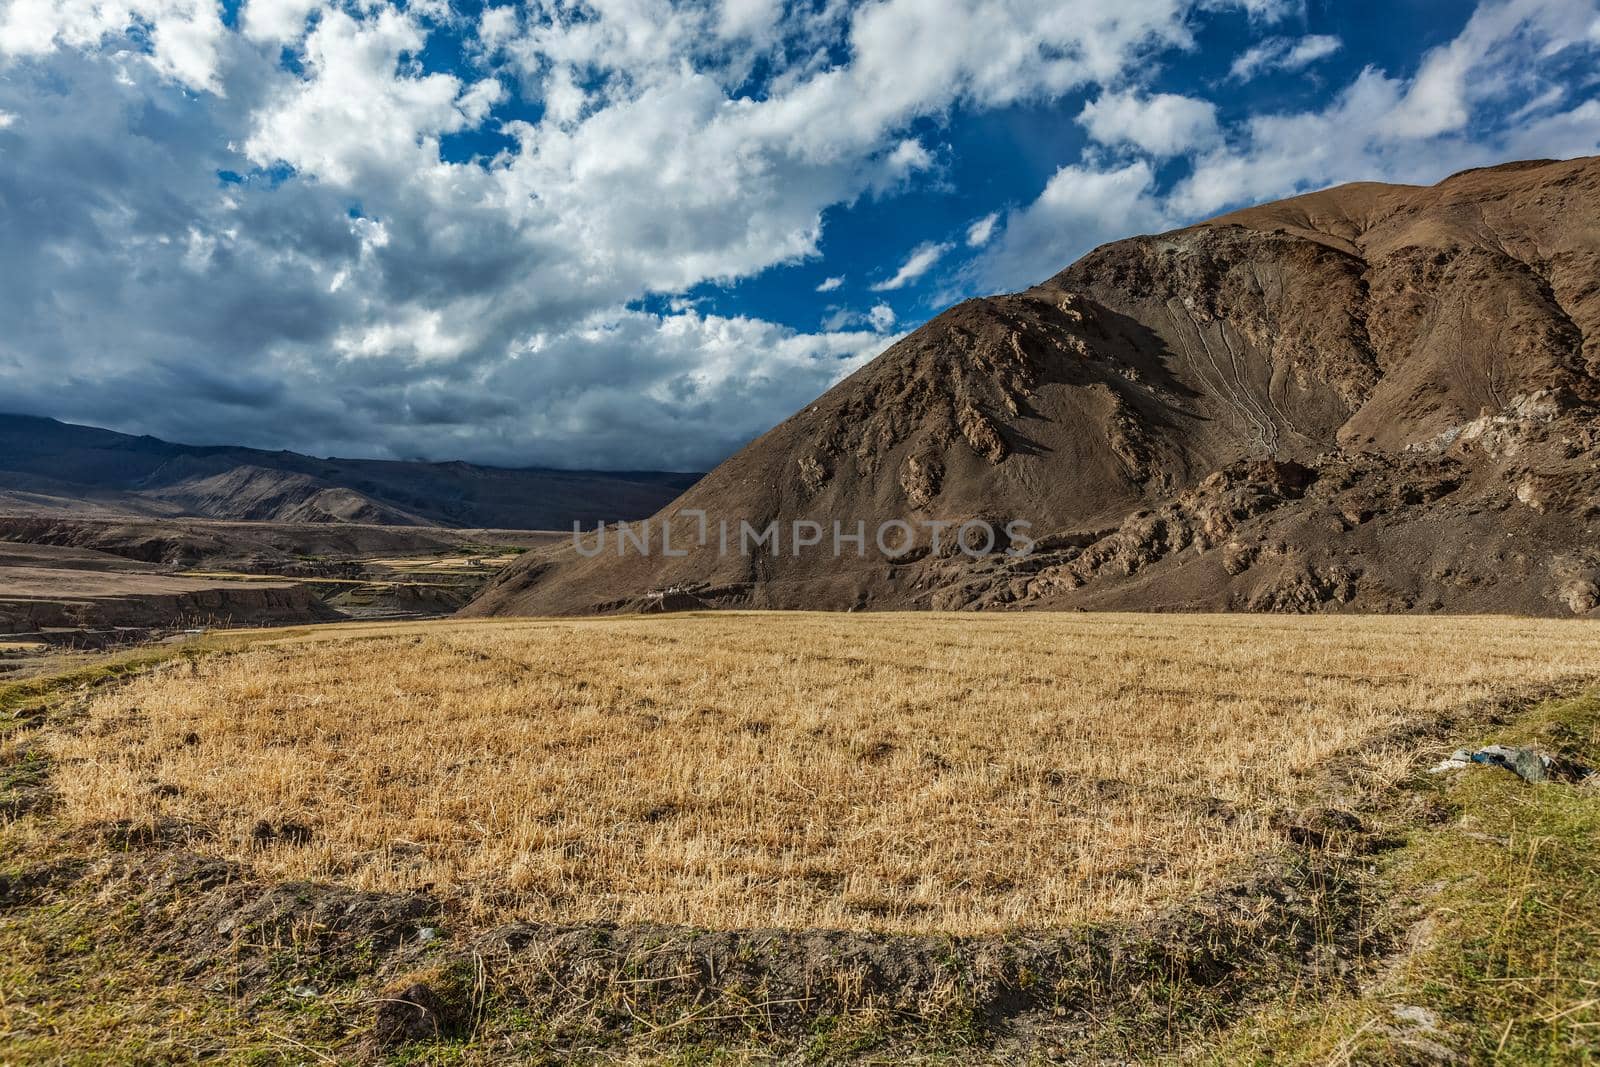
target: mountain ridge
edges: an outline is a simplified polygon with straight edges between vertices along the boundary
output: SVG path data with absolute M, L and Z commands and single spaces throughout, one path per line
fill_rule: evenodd
M 538 529 L 570 528 L 570 524 L 631 519 L 649 514 L 695 482 L 698 474 L 642 471 L 572 471 L 544 468 L 495 468 L 464 463 L 326 458 L 224 445 L 185 445 L 37 416 L 0 413 L 0 508 L 34 514 L 97 513 L 112 517 L 199 518 L 248 521 Z

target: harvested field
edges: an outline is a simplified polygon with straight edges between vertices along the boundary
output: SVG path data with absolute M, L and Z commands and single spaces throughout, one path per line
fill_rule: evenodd
M 83 730 L 54 738 L 54 784 L 73 823 L 181 826 L 195 851 L 248 861 L 259 873 L 388 891 L 428 887 L 473 920 L 652 921 L 720 928 L 785 926 L 974 933 L 1127 917 L 1210 886 L 1281 841 L 1273 816 L 1296 803 L 1334 755 L 1357 748 L 1374 787 L 1406 773 L 1417 751 L 1396 729 L 1505 692 L 1600 678 L 1600 628 L 1589 622 L 1489 618 L 721 614 L 575 621 L 511 620 L 303 631 L 226 656 L 172 664 L 94 699 Z

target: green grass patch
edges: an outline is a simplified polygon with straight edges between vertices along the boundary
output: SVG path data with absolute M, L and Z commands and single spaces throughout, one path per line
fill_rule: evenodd
M 1410 786 L 1438 805 L 1443 822 L 1411 830 L 1406 845 L 1383 858 L 1383 875 L 1403 922 L 1402 951 L 1353 995 L 1283 1005 L 1225 1034 L 1217 1044 L 1183 1057 L 1211 1062 L 1584 1064 L 1600 1060 L 1600 785 L 1530 784 L 1501 769 L 1474 767 L 1418 780 Z M 1530 744 L 1595 765 L 1600 754 L 1600 694 L 1544 704 L 1487 743 Z
M 44 710 L 80 690 L 106 684 L 144 671 L 169 660 L 197 654 L 200 649 L 195 643 L 186 643 L 139 649 L 103 657 L 63 672 L 10 682 L 0 682 L 0 736 L 16 724 L 20 713 Z

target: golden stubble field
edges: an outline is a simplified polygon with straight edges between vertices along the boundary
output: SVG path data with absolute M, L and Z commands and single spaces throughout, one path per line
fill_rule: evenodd
M 326 880 L 373 890 L 427 889 L 455 903 L 470 920 L 657 921 L 715 927 L 833 927 L 973 933 L 1129 916 L 1212 884 L 1279 842 L 1268 816 L 1297 798 L 1331 757 L 1402 724 L 1519 688 L 1600 678 L 1600 625 L 1496 618 L 1320 618 L 1092 615 L 837 615 L 741 613 L 642 619 L 452 622 L 329 630 L 254 643 L 237 653 L 172 664 L 94 700 L 82 730 L 55 738 L 56 779 L 69 819 L 81 823 L 181 821 L 197 851 L 240 859 L 268 877 Z M 1372 747 L 1362 758 L 1374 782 L 1408 773 L 1419 753 L 1399 743 Z

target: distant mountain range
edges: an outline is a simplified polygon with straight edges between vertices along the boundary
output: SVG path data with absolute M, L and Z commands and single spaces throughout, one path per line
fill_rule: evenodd
M 590 524 L 648 516 L 696 482 L 698 474 L 645 471 L 610 472 L 488 468 L 460 462 L 434 463 L 316 458 L 285 451 L 273 452 L 229 446 L 191 446 L 29 416 L 0 414 L 0 510 L 15 513 L 120 518 L 202 518 L 290 523 L 342 523 L 518 529 L 569 529 L 574 521 Z
M 713 471 L 655 518 L 653 538 L 673 515 L 682 556 L 617 550 L 618 541 L 528 554 L 467 609 L 471 612 L 536 614 L 692 607 L 1216 610 L 1589 613 L 1600 607 L 1600 158 L 1517 163 L 1461 173 L 1431 187 L 1356 183 L 1239 212 L 1185 229 L 1107 244 L 1028 292 L 963 302 L 936 318 Z M 702 511 L 713 528 L 779 529 L 782 547 L 683 543 L 699 522 Z M 834 524 L 874 532 L 893 520 L 913 527 L 891 531 L 890 546 L 828 545 Z M 825 532 L 809 550 L 790 541 L 797 522 Z M 976 554 L 956 550 L 953 531 L 970 523 Z M 1027 522 L 1027 545 L 1005 527 Z

